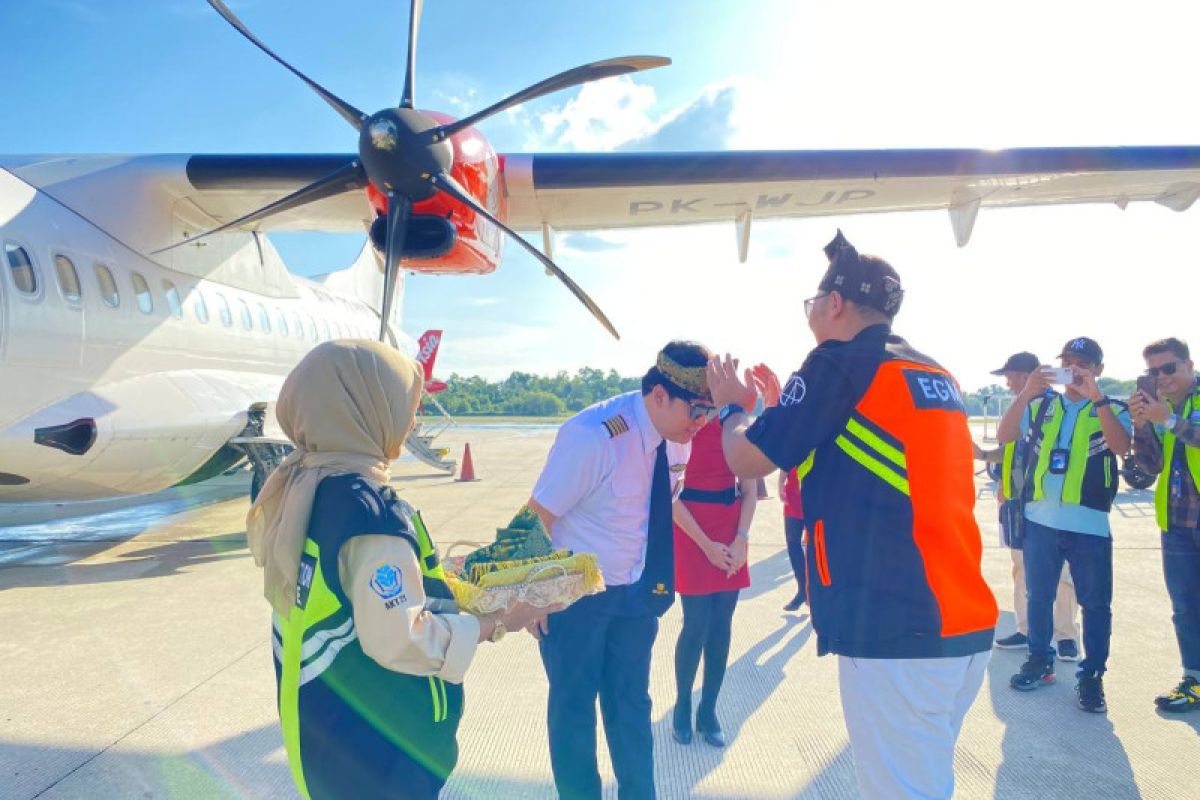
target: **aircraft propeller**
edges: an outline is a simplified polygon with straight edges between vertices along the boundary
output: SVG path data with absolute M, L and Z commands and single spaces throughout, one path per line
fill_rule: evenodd
M 170 249 L 310 203 L 373 185 L 388 199 L 380 340 L 385 340 L 406 234 L 413 204 L 440 192 L 465 205 L 517 241 L 563 283 L 616 339 L 620 337 L 610 321 L 589 296 L 547 256 L 509 228 L 476 201 L 449 173 L 454 163 L 450 136 L 500 112 L 546 94 L 604 78 L 670 65 L 668 58 L 648 56 L 623 57 L 584 64 L 537 83 L 460 120 L 444 125 L 414 108 L 414 81 L 417 39 L 423 0 L 411 0 L 407 60 L 400 105 L 367 115 L 313 81 L 266 46 L 232 13 L 222 0 L 206 0 L 232 27 L 274 60 L 306 83 L 359 133 L 359 158 L 293 193 L 251 213 L 166 248 Z

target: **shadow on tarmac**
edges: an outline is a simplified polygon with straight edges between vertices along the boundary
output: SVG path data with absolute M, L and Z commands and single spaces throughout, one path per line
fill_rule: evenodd
M 1142 796 L 1135 780 L 1127 752 L 1106 715 L 1086 713 L 1077 707 L 1074 689 L 1076 664 L 1056 661 L 1057 683 L 1028 692 L 1019 692 L 1010 687 L 1008 679 L 1020 669 L 1028 654 L 1022 650 L 994 650 L 988 668 L 988 685 L 993 712 L 1003 723 L 1002 758 L 996 770 L 993 798 L 1052 796 L 1060 800 L 1130 800 Z M 1055 758 L 1047 758 L 1039 742 L 1054 739 Z
M 781 615 L 781 626 L 760 640 L 727 667 L 721 698 L 717 705 L 717 715 L 726 736 L 728 748 L 720 749 L 706 745 L 698 734 L 690 746 L 682 746 L 674 741 L 671 731 L 673 704 L 666 704 L 663 712 L 653 724 L 656 747 L 655 764 L 674 763 L 676 770 L 686 773 L 686 782 L 672 781 L 672 789 L 687 789 L 682 796 L 695 796 L 697 787 L 710 773 L 719 768 L 729 747 L 735 746 L 741 726 L 768 700 L 785 678 L 784 667 L 809 640 L 813 632 L 807 614 L 797 615 Z M 697 685 L 693 695 L 693 709 L 699 704 L 702 667 L 697 676 Z M 669 651 L 673 659 L 675 643 L 669 642 Z M 738 687 L 736 694 L 727 690 L 733 683 Z M 678 769 L 681 759 L 688 765 L 684 770 Z M 735 611 L 734 626 L 738 622 Z
M 794 586 L 795 579 L 785 547 L 765 559 L 754 561 L 750 568 L 750 586 L 742 590 L 738 601 L 750 600 L 772 591 L 780 585 L 786 583 Z
M 167 542 L 145 542 L 146 546 L 106 556 L 104 560 L 96 563 L 79 563 L 109 549 L 115 549 L 124 542 L 51 543 L 44 545 L 48 549 L 34 560 L 0 568 L 0 591 L 17 588 L 94 584 L 171 576 L 200 565 L 222 560 L 250 557 L 243 531 L 213 535 L 206 538 Z
M 204 746 L 176 753 L 129 751 L 113 748 L 98 752 L 0 741 L 0 798 L 70 797 L 154 797 L 167 787 L 169 797 L 222 798 L 297 798 L 287 765 L 275 755 L 283 743 L 278 725 L 268 725 Z

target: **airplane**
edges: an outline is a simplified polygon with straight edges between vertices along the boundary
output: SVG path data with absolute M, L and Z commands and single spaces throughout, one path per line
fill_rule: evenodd
M 753 223 L 763 219 L 938 209 L 948 210 L 956 242 L 965 246 L 982 208 L 1082 203 L 1154 203 L 1183 212 L 1200 196 L 1200 147 L 1033 148 L 1008 150 L 756 151 L 692 153 L 496 153 L 474 124 L 530 99 L 597 79 L 666 66 L 668 59 L 635 55 L 572 68 L 461 119 L 415 108 L 415 58 L 422 3 L 412 1 L 404 85 L 399 105 L 367 116 L 308 77 L 263 44 L 220 0 L 207 3 L 250 43 L 302 80 L 355 130 L 357 151 L 337 154 L 0 155 L 0 237 L 5 253 L 0 280 L 0 371 L 7 385 L 0 397 L 0 503 L 76 500 L 146 493 L 215 475 L 249 456 L 259 484 L 283 451 L 270 409 L 286 373 L 314 344 L 337 337 L 379 337 L 413 353 L 417 346 L 400 331 L 404 273 L 487 274 L 500 266 L 503 238 L 511 237 L 563 283 L 613 335 L 616 326 L 553 261 L 556 231 L 731 222 L 738 260 L 746 260 Z M 350 268 L 309 280 L 291 274 L 264 233 L 284 230 L 369 231 L 368 241 Z M 541 233 L 540 249 L 516 235 L 518 229 Z

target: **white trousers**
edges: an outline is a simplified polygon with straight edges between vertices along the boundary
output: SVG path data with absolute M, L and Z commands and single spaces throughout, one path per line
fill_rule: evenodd
M 964 717 L 979 692 L 991 653 L 987 651 L 970 656 L 927 659 L 864 659 L 839 656 L 839 680 L 842 704 L 861 794 L 866 800 L 949 799 L 954 791 L 954 751 Z

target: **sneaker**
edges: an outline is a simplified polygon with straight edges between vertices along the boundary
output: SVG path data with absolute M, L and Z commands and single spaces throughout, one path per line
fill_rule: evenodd
M 1155 698 L 1155 705 L 1162 711 L 1170 713 L 1185 713 L 1193 710 L 1200 709 L 1200 681 L 1190 676 L 1185 676 L 1176 688 Z
M 995 647 L 1002 649 L 1020 649 L 1028 646 L 1028 637 L 1022 633 L 1018 632 L 1006 637 L 995 641 Z
M 1057 656 L 1058 660 L 1066 662 L 1076 662 L 1080 660 L 1079 650 L 1076 641 L 1072 639 L 1065 639 L 1057 641 Z
M 801 593 L 797 593 L 793 599 L 786 604 L 782 609 L 786 612 L 797 612 L 805 602 L 805 596 Z
M 1078 681 L 1075 688 L 1079 707 L 1085 711 L 1096 713 L 1102 713 L 1106 711 L 1106 705 L 1103 687 L 1102 678 L 1092 673 L 1081 673 L 1078 677 Z
M 1053 662 L 1031 657 L 1022 665 L 1021 670 L 1010 678 L 1010 686 L 1019 691 L 1031 691 L 1039 687 L 1052 685 L 1056 681 Z

